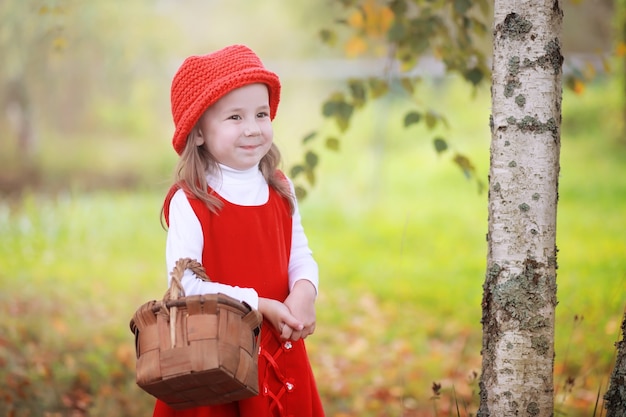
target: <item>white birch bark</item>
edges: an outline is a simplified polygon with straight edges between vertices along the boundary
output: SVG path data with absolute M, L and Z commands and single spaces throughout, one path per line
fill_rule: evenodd
M 489 188 L 488 258 L 483 297 L 483 356 L 479 416 L 507 417 L 512 416 L 548 417 L 553 415 L 554 319 L 556 302 L 556 213 L 557 209 L 560 141 L 562 60 L 559 37 L 561 29 L 562 11 L 558 0 L 496 0 L 494 7 L 494 40 L 492 80 L 491 153 Z
M 623 317 L 621 328 L 622 340 L 616 343 L 617 351 L 617 355 L 613 371 L 611 375 L 609 388 L 604 397 L 605 402 L 604 405 L 607 411 L 606 417 L 626 417 L 626 312 Z

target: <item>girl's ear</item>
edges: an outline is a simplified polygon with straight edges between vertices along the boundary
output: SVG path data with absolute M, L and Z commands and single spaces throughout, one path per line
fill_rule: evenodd
M 205 142 L 204 137 L 200 128 L 196 127 L 195 127 L 192 132 L 194 143 L 197 146 L 202 146 Z

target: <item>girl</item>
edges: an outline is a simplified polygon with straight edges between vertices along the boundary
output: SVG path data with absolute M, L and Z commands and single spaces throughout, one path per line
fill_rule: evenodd
M 168 271 L 172 270 L 178 259 L 189 257 L 200 261 L 213 282 L 204 282 L 188 270 L 181 279 L 186 295 L 221 292 L 242 301 L 259 310 L 264 319 L 258 365 L 260 395 L 252 398 L 227 404 L 176 411 L 157 399 L 154 417 L 319 417 L 324 415 L 303 340 L 315 330 L 315 302 L 318 284 L 318 271 L 302 226 L 292 183 L 277 169 L 281 156 L 273 140 L 272 124 L 280 99 L 280 82 L 278 76 L 265 68 L 255 53 L 244 45 L 233 45 L 207 55 L 188 57 L 174 76 L 171 91 L 172 112 L 175 125 L 173 145 L 180 157 L 176 171 L 177 177 L 164 202 L 163 213 L 168 226 L 166 253 Z

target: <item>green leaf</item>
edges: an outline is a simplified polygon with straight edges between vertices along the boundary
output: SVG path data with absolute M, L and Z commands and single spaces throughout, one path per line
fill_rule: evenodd
M 326 140 L 326 148 L 327 148 L 334 151 L 338 151 L 339 149 L 339 139 L 338 139 L 334 137 L 328 137 Z
M 297 164 L 292 167 L 290 171 L 290 176 L 291 178 L 295 178 L 300 174 L 305 171 L 305 169 L 303 165 Z
M 306 169 L 307 172 L 312 169 L 315 168 L 318 163 L 319 158 L 318 158 L 317 154 L 311 151 L 308 151 L 305 156 L 305 161 L 308 169 Z
M 304 144 L 308 142 L 314 138 L 317 134 L 317 133 L 318 132 L 314 131 L 308 134 L 302 139 L 302 143 Z
M 366 100 L 366 89 L 363 81 L 356 79 L 352 79 L 348 81 L 348 86 L 350 90 L 352 96 L 353 102 L 354 107 L 361 108 L 365 104 Z
M 410 78 L 406 77 L 402 77 L 404 78 L 401 78 L 401 85 L 405 91 L 406 91 L 411 95 L 415 94 L 414 93 L 414 85 L 415 81 Z
M 335 119 L 341 131 L 345 132 L 349 126 L 350 119 L 353 113 L 354 107 L 348 103 L 344 102 L 337 102 L 337 110 L 335 113 Z
M 392 25 L 389 29 L 387 33 L 387 40 L 393 43 L 398 43 L 405 39 L 407 35 L 407 30 L 405 26 L 402 21 L 396 19 Z
M 440 137 L 436 137 L 433 141 L 435 149 L 436 150 L 438 154 L 440 154 L 448 149 L 448 145 L 447 143 L 444 139 Z
M 484 77 L 483 71 L 476 67 L 469 70 L 464 73 L 464 78 L 469 81 L 475 86 L 479 84 L 482 80 Z
M 388 92 L 389 88 L 387 82 L 377 78 L 370 78 L 368 81 L 370 90 L 372 94 L 372 98 L 376 99 L 384 95 Z
M 438 115 L 432 111 L 428 111 L 425 116 L 425 120 L 426 124 L 429 129 L 433 129 L 436 125 L 438 120 Z
M 324 102 L 322 108 L 322 112 L 323 116 L 328 117 L 332 117 L 335 113 L 337 110 L 337 102 L 335 101 L 329 101 L 331 100 Z
M 419 123 L 422 117 L 421 113 L 414 111 L 410 111 L 412 112 L 407 113 L 404 118 L 404 128 L 408 127 L 413 124 Z
M 335 46 L 337 42 L 337 36 L 335 32 L 331 30 L 327 29 L 321 29 L 319 33 L 320 38 L 322 42 L 330 46 Z
M 298 185 L 295 186 L 295 190 L 296 198 L 299 200 L 303 200 L 307 195 L 307 191 L 302 186 Z
M 393 12 L 396 18 L 397 19 L 401 17 L 406 13 L 408 8 L 406 2 L 406 0 L 393 0 L 389 3 L 389 7 Z
M 454 8 L 457 13 L 463 15 L 465 15 L 467 11 L 471 8 L 471 4 L 470 0 L 455 0 L 454 3 Z
M 466 156 L 457 153 L 454 158 L 453 160 L 462 170 L 465 176 L 469 179 L 475 171 L 474 167 Z
M 332 94 L 330 98 L 323 104 L 322 113 L 325 117 L 334 117 L 342 131 L 345 131 L 348 127 L 350 118 L 353 110 L 353 106 L 345 101 L 345 98 L 343 94 L 337 92 Z

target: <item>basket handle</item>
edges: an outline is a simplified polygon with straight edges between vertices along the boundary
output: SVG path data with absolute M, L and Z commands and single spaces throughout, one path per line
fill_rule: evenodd
M 171 273 L 171 281 L 170 286 L 164 295 L 162 305 L 162 311 L 169 315 L 170 325 L 170 332 L 171 346 L 175 348 L 176 340 L 176 332 L 175 325 L 177 317 L 177 313 L 178 307 L 174 306 L 170 307 L 168 312 L 166 305 L 167 301 L 174 300 L 185 296 L 184 288 L 183 288 L 181 280 L 186 269 L 190 269 L 197 276 L 204 281 L 210 281 L 210 280 L 203 266 L 197 261 L 190 258 L 181 258 L 176 263 L 174 268 Z
M 254 332 L 256 337 L 260 333 L 261 325 L 263 320 L 263 316 L 258 310 L 254 309 L 244 302 L 243 304 L 251 310 L 242 318 L 242 322 L 249 326 Z
M 164 296 L 163 301 L 174 300 L 185 296 L 184 289 L 182 285 L 181 280 L 186 269 L 190 269 L 198 277 L 204 281 L 210 281 L 210 279 L 206 273 L 204 267 L 197 261 L 190 258 L 181 258 L 176 263 L 170 275 L 172 279 L 169 287 Z

